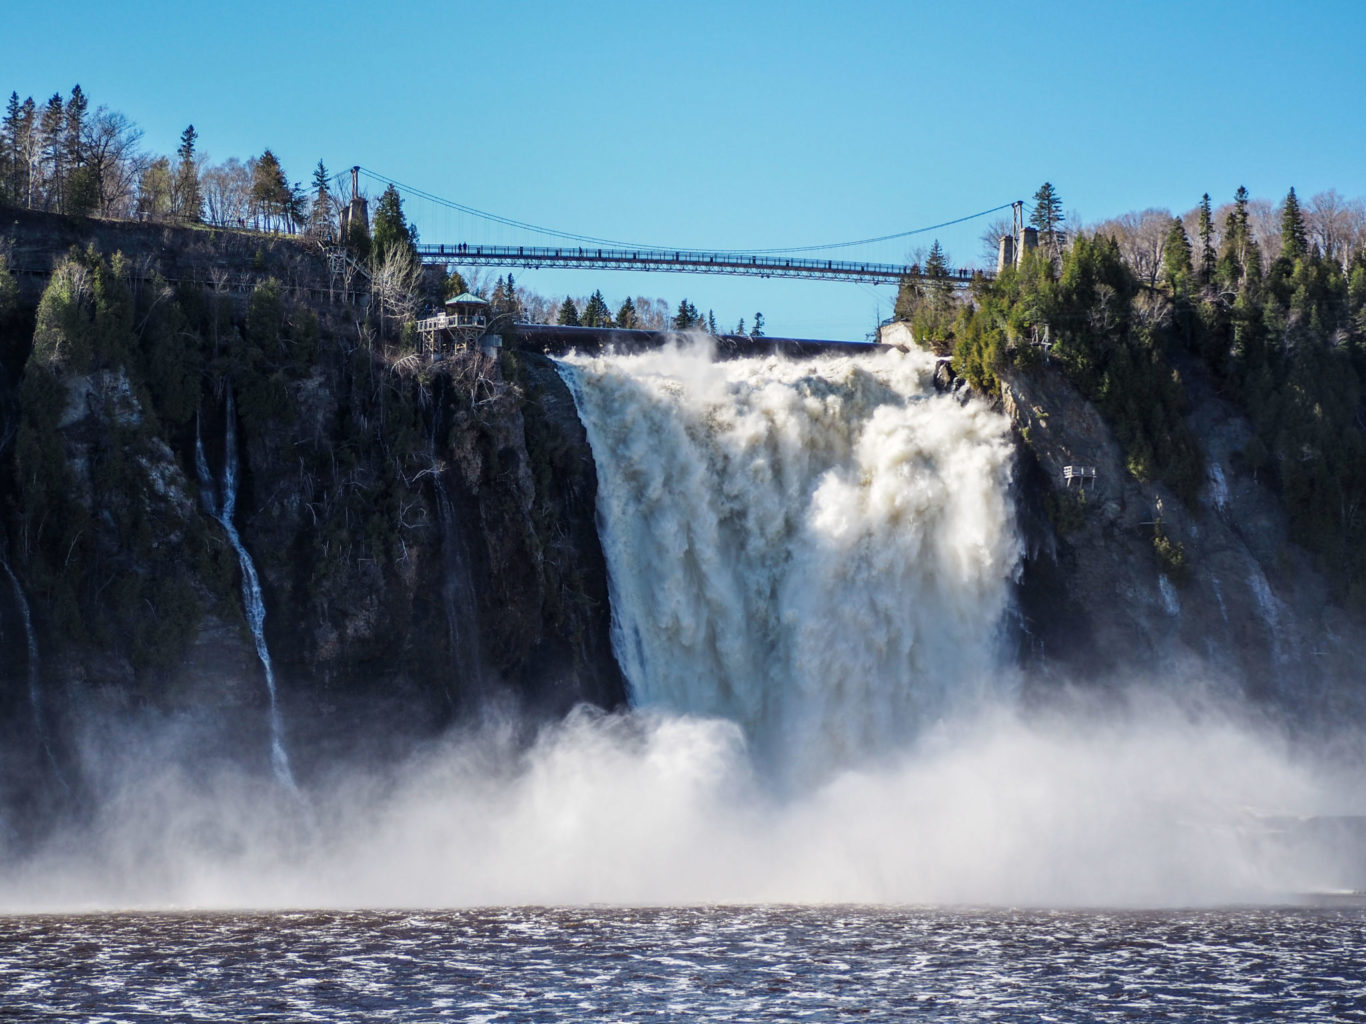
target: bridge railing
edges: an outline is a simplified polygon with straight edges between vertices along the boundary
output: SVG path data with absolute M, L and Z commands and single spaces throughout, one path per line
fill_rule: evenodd
M 418 245 L 419 255 L 427 262 L 509 263 L 532 267 L 581 265 L 612 269 L 667 269 L 754 275 L 868 278 L 895 282 L 905 276 L 924 276 L 920 267 L 864 262 L 811 259 L 783 256 L 689 250 L 616 249 L 592 247 L 549 247 L 472 245 L 462 244 Z M 965 284 L 979 271 L 968 268 L 958 268 L 948 272 L 948 279 Z

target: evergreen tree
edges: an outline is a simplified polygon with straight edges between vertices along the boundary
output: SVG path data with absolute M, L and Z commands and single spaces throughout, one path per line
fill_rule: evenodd
M 336 238 L 336 205 L 331 192 L 330 177 L 321 158 L 314 172 L 312 182 L 312 196 L 308 224 L 308 235 L 321 242 L 330 243 Z
M 1029 223 L 1038 230 L 1040 244 L 1046 247 L 1055 260 L 1060 260 L 1065 237 L 1061 227 L 1064 220 L 1061 198 L 1049 181 L 1045 182 L 1036 192 L 1033 198 L 1034 204 Z
M 746 335 L 746 324 L 745 320 L 742 316 L 738 322 L 734 333 L 737 335 Z
M 567 296 L 558 311 L 557 324 L 564 326 L 581 326 L 578 311 L 576 305 L 571 297 Z
M 88 107 L 88 101 L 78 83 L 73 88 L 65 109 L 65 138 L 64 142 L 65 156 L 64 162 L 69 174 L 84 164 L 85 118 Z
M 61 93 L 56 93 L 48 101 L 39 120 L 39 137 L 41 141 L 41 183 L 43 191 L 43 208 L 60 210 L 63 190 L 65 143 L 64 129 L 65 121 L 65 108 Z
M 616 316 L 616 323 L 618 327 L 626 329 L 637 329 L 640 324 L 638 313 L 633 300 L 628 296 L 621 305 Z
M 1213 243 L 1213 222 L 1209 193 L 1203 193 L 1199 209 L 1199 224 L 1198 228 L 1201 247 L 1198 276 L 1201 285 L 1207 285 L 1213 280 L 1217 263 L 1217 253 Z
M 466 281 L 457 269 L 450 269 L 443 288 L 443 299 L 450 299 L 465 293 L 469 290 Z
M 100 180 L 95 169 L 86 164 L 86 110 L 90 106 L 80 85 L 71 88 L 71 99 L 67 100 L 66 155 L 63 162 L 66 167 L 66 195 L 62 209 L 73 217 L 85 217 L 100 205 Z
M 405 222 L 401 196 L 391 183 L 379 199 L 373 218 L 371 230 L 372 238 L 372 253 L 377 263 L 382 265 L 393 250 L 406 250 L 416 259 L 416 231 L 414 226 Z
M 1193 271 L 1192 262 L 1192 248 L 1183 224 L 1180 218 L 1173 218 L 1163 246 L 1163 276 L 1174 296 L 1181 296 L 1187 292 Z
M 1284 202 L 1281 221 L 1282 256 L 1291 263 L 1303 258 L 1308 254 L 1307 232 L 1301 208 L 1294 188 L 1291 187 Z
M 509 273 L 505 279 L 498 279 L 490 301 L 491 311 L 496 315 L 505 315 L 516 316 L 520 308 L 513 275 Z
M 673 327 L 677 330 L 687 330 L 697 325 L 700 319 L 696 307 L 685 298 L 680 303 L 673 320 Z
M 22 132 L 23 124 L 22 109 L 17 93 L 12 91 L 3 120 L 0 124 L 0 199 L 6 199 L 17 204 L 22 200 L 24 193 L 22 182 Z
M 1216 272 L 1220 282 L 1226 288 L 1233 291 L 1246 291 L 1259 282 L 1261 277 L 1261 261 L 1260 250 L 1253 236 L 1248 209 L 1248 194 L 1245 187 L 1240 186 L 1235 194 L 1234 206 L 1225 219 L 1223 243 Z
M 172 176 L 169 159 L 161 157 L 145 168 L 139 180 L 136 208 L 137 213 L 142 219 L 163 220 L 172 214 Z
M 192 222 L 201 221 L 203 204 L 199 176 L 199 164 L 196 152 L 197 132 L 191 123 L 182 134 L 177 152 L 177 162 L 174 175 L 173 192 L 173 213 L 179 219 Z
M 252 183 L 249 195 L 257 226 L 271 230 L 286 225 L 291 212 L 293 194 L 279 162 L 270 149 L 266 149 L 252 167 Z
M 765 336 L 764 331 L 764 318 L 762 312 L 756 312 L 754 319 L 754 325 L 750 333 L 750 337 L 755 338 L 760 338 Z
M 586 304 L 581 317 L 581 325 L 591 327 L 612 327 L 612 319 L 610 311 L 600 291 L 596 289 Z
M 709 309 L 707 317 L 707 332 L 713 336 L 718 334 L 716 319 L 713 310 Z

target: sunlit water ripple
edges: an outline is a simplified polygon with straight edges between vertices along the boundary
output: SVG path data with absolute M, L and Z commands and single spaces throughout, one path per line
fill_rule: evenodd
M 258 914 L 129 914 L 0 918 L 0 1020 L 163 1021 L 674 1020 L 685 1021 L 1148 1021 L 1366 1021 L 1366 910 L 1273 909 L 1172 912 L 961 911 L 857 907 L 703 907 L 695 908 L 505 908 L 431 912 L 297 912 Z

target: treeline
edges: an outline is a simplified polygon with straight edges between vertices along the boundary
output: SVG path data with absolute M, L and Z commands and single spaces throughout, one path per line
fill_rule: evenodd
M 157 155 L 141 149 L 142 130 L 126 115 L 103 106 L 94 109 L 78 84 L 67 98 L 57 93 L 41 104 L 12 92 L 0 128 L 0 203 L 69 215 L 188 224 L 302 234 L 326 243 L 344 243 L 364 266 L 377 301 L 380 333 L 415 335 L 413 324 L 423 308 L 442 298 L 426 287 L 416 250 L 417 228 L 406 220 L 399 192 L 390 184 L 375 203 L 371 224 L 340 238 L 343 187 L 319 160 L 308 186 L 291 182 L 271 149 L 244 162 L 233 156 L 215 165 L 200 150 L 197 128 L 189 124 L 174 155 Z M 490 284 L 474 273 L 468 281 L 456 272 L 448 277 L 444 298 L 469 290 L 494 304 L 496 312 L 532 322 L 663 330 L 719 330 L 714 312 L 702 313 L 685 297 L 674 310 L 664 299 L 629 295 L 612 310 L 599 290 L 587 297 L 551 299 L 515 285 L 511 274 Z M 763 335 L 762 314 L 756 314 L 748 332 L 742 318 L 733 333 Z
M 627 296 L 615 307 L 608 302 L 600 289 L 587 296 L 566 296 L 561 300 L 550 298 L 521 286 L 511 274 L 494 278 L 491 284 L 476 271 L 467 276 L 458 269 L 450 269 L 447 274 L 443 295 L 448 298 L 467 292 L 489 301 L 491 315 L 513 321 L 541 324 L 662 331 L 704 331 L 713 335 L 725 333 L 712 309 L 702 314 L 696 305 L 685 297 L 674 308 L 662 297 Z M 763 313 L 757 311 L 747 330 L 745 318 L 740 319 L 731 333 L 765 337 Z
M 26 208 L 79 216 L 145 220 L 332 235 L 340 209 L 339 191 L 320 160 L 309 187 L 291 181 L 270 149 L 244 163 L 235 156 L 215 165 L 199 149 L 199 134 L 192 124 L 185 129 L 174 155 L 153 154 L 141 148 L 143 131 L 126 115 L 102 105 L 94 109 L 78 84 L 67 98 L 57 92 L 43 104 L 11 92 L 0 127 L 0 201 Z
M 1005 369 L 1029 370 L 1049 358 L 1107 415 L 1125 449 L 1129 471 L 1140 480 L 1160 479 L 1189 502 L 1206 479 L 1200 445 L 1183 420 L 1186 398 L 1183 370 L 1199 368 L 1245 413 L 1256 431 L 1240 454 L 1244 469 L 1271 481 L 1282 496 L 1296 541 L 1317 555 L 1343 595 L 1366 596 L 1366 222 L 1360 206 L 1325 192 L 1306 211 L 1293 187 L 1277 207 L 1257 203 L 1240 187 L 1231 203 L 1215 212 L 1207 195 L 1184 217 L 1163 214 L 1161 244 L 1153 243 L 1153 211 L 1127 222 L 1145 227 L 1148 241 L 1140 247 L 1122 219 L 1068 234 L 1053 186 L 1046 184 L 1036 195 L 1031 223 L 1039 229 L 1040 245 L 992 281 L 977 279 L 968 302 L 943 304 L 934 280 L 904 284 L 902 312 L 922 326 L 916 336 L 952 356 L 956 370 L 979 388 L 994 392 Z

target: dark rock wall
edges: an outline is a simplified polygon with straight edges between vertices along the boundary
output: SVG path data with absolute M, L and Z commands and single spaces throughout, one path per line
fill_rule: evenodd
M 624 701 L 624 684 L 610 650 L 606 573 L 594 523 L 596 483 L 590 451 L 565 385 L 544 355 L 509 352 L 496 359 L 468 351 L 432 364 L 377 340 L 354 293 L 340 287 L 325 258 L 301 243 L 232 233 L 67 221 L 4 211 L 0 239 L 25 282 L 19 311 L 0 324 L 5 373 L 0 378 L 0 511 L 6 557 L 29 595 L 39 636 L 44 703 L 73 744 L 81 724 L 108 714 L 139 713 L 212 719 L 223 754 L 265 757 L 260 715 L 267 695 L 243 609 L 240 572 L 220 525 L 204 510 L 194 456 L 198 437 L 215 481 L 222 480 L 230 392 L 241 468 L 236 525 L 261 577 L 266 609 L 265 635 L 275 664 L 291 753 L 304 772 L 381 735 L 412 738 L 495 708 L 516 707 L 535 721 L 585 701 L 609 708 Z M 20 397 L 33 347 L 34 307 L 52 267 L 72 248 L 106 260 L 122 251 L 129 278 L 144 283 L 128 340 L 77 372 L 53 370 L 44 449 L 67 484 L 69 533 L 45 553 L 34 532 L 52 529 L 33 510 L 32 457 L 19 458 Z M 174 320 L 188 354 L 180 396 L 190 415 L 171 416 L 147 369 L 158 304 L 184 307 Z M 0 600 L 0 707 L 18 724 L 28 703 L 26 665 L 12 598 Z M 277 301 L 257 303 L 264 281 L 282 282 Z M 16 744 L 33 746 L 32 730 L 14 726 Z

